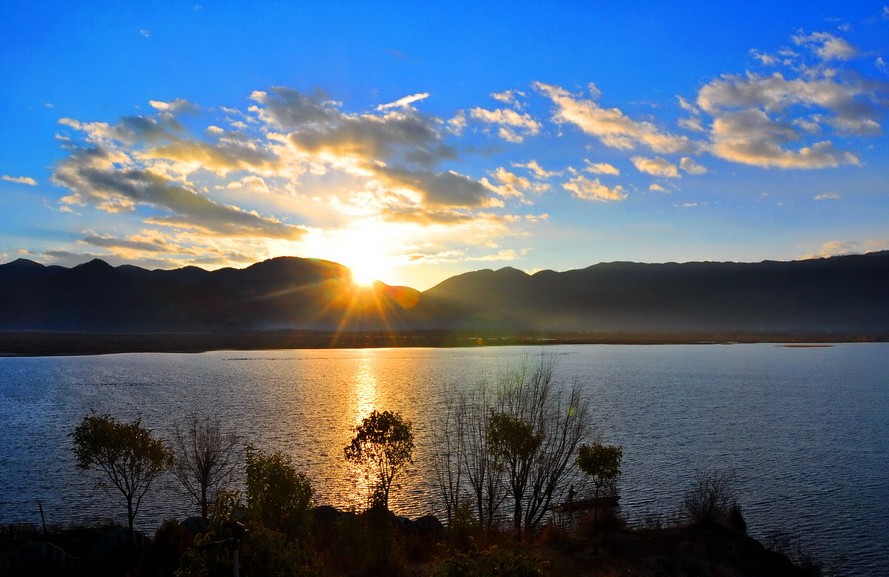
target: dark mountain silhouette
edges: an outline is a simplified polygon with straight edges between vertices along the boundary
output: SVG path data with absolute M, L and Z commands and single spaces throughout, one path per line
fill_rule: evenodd
M 99 259 L 71 268 L 43 265 L 22 259 L 0 266 L 0 331 L 150 332 L 337 331 L 464 331 L 548 334 L 786 334 L 879 338 L 889 336 L 889 251 L 869 254 L 787 262 L 654 264 L 606 263 L 564 272 L 544 271 L 531 275 L 512 268 L 476 271 L 453 277 L 424 292 L 377 283 L 373 288 L 356 288 L 347 267 L 328 261 L 287 257 L 268 260 L 243 269 L 204 270 L 195 267 L 151 271 L 128 265 L 113 267 Z
M 276 258 L 242 269 L 227 268 L 210 272 L 194 267 L 172 270 L 147 270 L 127 265 L 115 268 L 98 259 L 69 269 L 55 266 L 47 267 L 22 259 L 0 266 L 0 330 L 79 331 L 225 331 L 297 329 L 330 330 L 373 330 L 385 324 L 401 330 L 403 312 L 418 300 L 419 292 L 405 287 L 392 287 L 379 283 L 370 290 L 353 286 L 350 271 L 342 265 L 317 259 Z
M 641 264 L 622 262 L 599 264 L 583 269 L 564 272 L 543 271 L 530 275 L 514 269 L 485 270 L 454 276 L 422 294 L 421 304 L 434 309 L 436 317 L 449 319 L 448 329 L 483 328 L 506 330 L 579 331 L 642 333 L 653 332 L 852 333 L 889 333 L 889 251 L 876 253 L 788 262 L 732 263 Z

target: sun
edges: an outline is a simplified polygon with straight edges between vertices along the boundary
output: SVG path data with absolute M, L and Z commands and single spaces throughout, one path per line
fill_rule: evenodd
M 372 286 L 376 281 L 386 282 L 392 276 L 394 258 L 384 239 L 383 231 L 364 228 L 344 237 L 343 258 L 341 262 L 351 269 L 353 281 L 356 285 L 366 287 Z
M 381 271 L 385 266 L 371 259 L 360 261 L 355 261 L 348 265 L 352 273 L 352 279 L 355 284 L 364 287 L 369 287 L 373 285 L 375 281 L 380 280 Z
M 357 221 L 342 229 L 330 231 L 314 231 L 309 233 L 299 248 L 299 252 L 341 264 L 350 269 L 353 283 L 361 287 L 371 287 L 377 280 L 389 284 L 393 281 L 400 259 L 399 255 L 402 250 L 403 239 L 397 238 L 389 227 L 377 223 Z

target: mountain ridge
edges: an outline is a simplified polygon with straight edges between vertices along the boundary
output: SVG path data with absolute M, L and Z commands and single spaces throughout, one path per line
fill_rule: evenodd
M 368 289 L 355 286 L 348 267 L 331 261 L 294 257 L 272 258 L 241 269 L 227 268 L 210 271 L 192 266 L 170 270 L 111 265 L 99 259 L 68 268 L 21 259 L 0 265 L 0 331 L 166 332 L 201 331 L 223 332 L 291 330 L 352 332 L 363 331 L 487 331 L 515 333 L 743 333 L 888 334 L 889 330 L 889 251 L 796 261 L 649 263 L 614 261 L 561 272 L 544 270 L 530 274 L 512 267 L 472 271 L 451 277 L 424 291 L 378 283 Z

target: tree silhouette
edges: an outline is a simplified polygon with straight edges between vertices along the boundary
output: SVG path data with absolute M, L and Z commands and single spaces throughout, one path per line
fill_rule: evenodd
M 578 450 L 577 463 L 580 469 L 592 478 L 594 486 L 594 526 L 597 525 L 598 519 L 600 489 L 614 482 L 621 473 L 620 468 L 622 457 L 622 450 L 621 446 L 606 445 L 599 443 L 594 443 L 590 445 L 581 445 Z
M 307 532 L 309 521 L 309 509 L 314 491 L 308 478 L 304 473 L 298 471 L 288 456 L 280 452 L 267 454 L 249 445 L 246 449 L 246 504 L 252 518 L 269 529 L 291 536 L 303 535 Z
M 513 501 L 513 521 L 516 539 L 521 539 L 523 516 L 523 504 L 533 468 L 538 456 L 538 450 L 543 440 L 543 433 L 535 432 L 533 423 L 508 413 L 492 413 L 487 425 L 488 441 L 494 454 L 504 465 L 507 477 L 507 490 Z
M 238 449 L 241 443 L 240 437 L 233 433 L 223 431 L 219 420 L 199 419 L 195 413 L 188 417 L 183 429 L 178 423 L 174 426 L 173 437 L 173 447 L 176 457 L 173 471 L 195 505 L 200 507 L 202 517 L 207 520 L 210 507 L 215 501 L 218 491 L 226 488 L 226 484 L 231 481 L 238 463 Z
M 114 486 L 126 499 L 130 539 L 134 540 L 133 523 L 145 495 L 156 478 L 172 465 L 173 460 L 172 453 L 163 440 L 153 438 L 151 431 L 142 427 L 140 416 L 130 423 L 122 423 L 110 415 L 92 413 L 86 416 L 70 435 L 73 439 L 77 468 L 87 470 L 96 467 L 102 470 Z M 101 482 L 99 486 L 108 486 Z
M 344 454 L 347 461 L 358 464 L 377 479 L 374 489 L 373 502 L 387 508 L 391 484 L 398 471 L 406 464 L 412 462 L 412 453 L 414 445 L 411 421 L 406 420 L 397 412 L 384 411 L 380 412 L 374 410 L 369 416 L 363 419 L 361 424 L 355 427 L 355 435 L 350 444 L 344 448 Z

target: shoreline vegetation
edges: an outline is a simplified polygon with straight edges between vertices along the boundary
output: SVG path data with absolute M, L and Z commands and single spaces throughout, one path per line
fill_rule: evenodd
M 250 523 L 238 538 L 229 529 L 197 517 L 165 521 L 150 537 L 138 531 L 132 545 L 126 527 L 106 520 L 91 526 L 45 527 L 21 523 L 0 527 L 0 573 L 8 577 L 58 576 L 153 577 L 200 575 L 231 575 L 232 539 L 239 538 L 241 573 L 247 575 L 366 577 L 381 575 L 396 577 L 476 577 L 639 576 L 731 575 L 737 577 L 811 577 L 834 573 L 803 551 L 794 538 L 779 533 L 762 543 L 742 531 L 715 523 L 653 524 L 628 527 L 609 507 L 607 517 L 594 526 L 590 511 L 546 525 L 533 538 L 517 544 L 509 531 L 482 530 L 476 526 L 443 526 L 432 516 L 410 520 L 385 511 L 349 512 L 319 505 L 310 510 L 312 519 L 310 531 L 295 541 L 286 540 L 283 533 Z
M 889 333 L 839 333 L 731 332 L 577 332 L 567 333 L 467 331 L 422 331 L 400 332 L 367 331 L 355 332 L 299 331 L 280 331 L 200 332 L 106 332 L 84 331 L 0 331 L 0 356 L 68 356 L 142 352 L 171 353 L 197 353 L 222 350 L 264 350 L 289 349 L 434 347 L 439 348 L 493 346 L 535 346 L 577 344 L 636 344 L 641 345 L 775 343 L 793 347 L 822 346 L 838 343 L 888 342 Z

